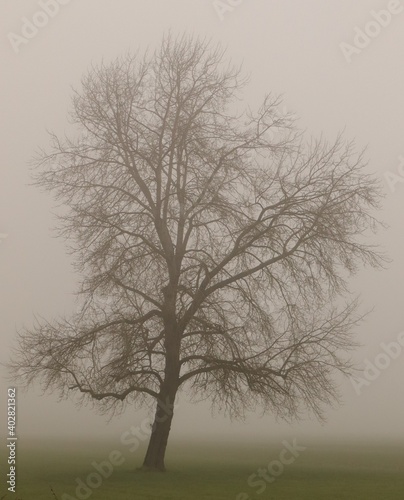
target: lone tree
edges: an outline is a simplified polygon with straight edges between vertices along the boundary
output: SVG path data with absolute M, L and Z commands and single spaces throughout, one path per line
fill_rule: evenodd
M 11 365 L 14 374 L 24 385 L 40 379 L 45 390 L 58 390 L 63 397 L 75 390 L 84 401 L 91 400 L 103 411 L 123 410 L 127 405 L 156 404 L 155 419 L 144 463 L 147 468 L 162 470 L 177 392 L 185 386 L 194 398 L 210 398 L 213 405 L 236 417 L 257 405 L 284 418 L 296 417 L 302 408 L 308 408 L 321 418 L 323 406 L 338 397 L 332 372 L 350 373 L 351 365 L 345 352 L 354 346 L 352 328 L 358 320 L 355 301 L 347 296 L 346 279 L 363 263 L 380 266 L 383 259 L 374 247 L 360 240 L 363 232 L 379 225 L 372 215 L 381 195 L 376 181 L 365 172 L 362 155 L 340 137 L 333 143 L 302 139 L 289 116 L 278 113 L 280 99 L 267 96 L 259 110 L 240 113 L 239 93 L 244 84 L 239 69 L 224 64 L 222 49 L 186 36 L 175 39 L 168 36 L 156 52 L 143 58 L 128 55 L 108 64 L 93 67 L 83 79 L 80 90 L 74 93 L 72 119 L 78 130 L 74 138 L 59 139 L 53 134 L 51 150 L 36 157 L 36 182 L 69 208 L 60 215 L 60 234 L 67 237 L 83 280 L 77 294 L 84 306 L 72 317 L 50 322 L 41 321 L 19 333 L 19 341 Z

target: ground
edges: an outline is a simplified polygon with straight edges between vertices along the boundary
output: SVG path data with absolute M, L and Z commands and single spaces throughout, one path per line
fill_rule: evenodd
M 219 445 L 215 442 L 201 444 L 189 443 L 171 443 L 167 459 L 168 472 L 164 473 L 139 472 L 136 467 L 140 465 L 144 447 L 132 452 L 119 443 L 61 442 L 38 442 L 20 443 L 18 448 L 17 493 L 6 493 L 2 484 L 0 499 L 29 500 L 152 500 L 156 499 L 175 500 L 288 500 L 402 500 L 404 496 L 404 445 L 373 443 L 359 444 L 351 441 L 346 444 L 338 443 L 298 442 L 306 448 L 293 462 L 285 465 L 281 474 L 277 477 L 267 476 L 271 482 L 263 482 L 252 487 L 247 480 L 260 469 L 266 471 L 269 464 L 283 456 L 291 462 L 292 454 L 285 452 L 281 455 L 284 446 L 279 439 L 276 444 L 264 443 L 258 446 L 244 442 Z M 98 467 L 102 464 L 104 477 L 94 469 L 94 462 Z M 105 462 L 112 460 L 123 464 L 111 466 Z M 82 484 L 82 490 L 75 491 L 78 484 Z M 83 486 L 87 482 L 93 487 Z M 258 476 L 254 476 L 251 481 L 257 480 Z M 276 464 L 272 470 L 278 471 Z

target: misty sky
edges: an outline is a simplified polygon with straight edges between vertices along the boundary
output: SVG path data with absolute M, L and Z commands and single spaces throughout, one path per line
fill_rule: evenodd
M 398 1 L 391 3 L 392 14 L 385 27 L 375 26 L 375 13 L 390 6 L 386 0 L 245 0 L 219 14 L 213 0 L 70 0 L 27 42 L 16 42 L 11 33 L 20 36 L 24 17 L 31 21 L 41 9 L 37 1 L 2 0 L 0 4 L 1 103 L 0 230 L 0 315 L 1 363 L 8 360 L 16 330 L 31 323 L 35 314 L 49 318 L 72 311 L 77 280 L 63 240 L 54 238 L 52 210 L 54 206 L 50 195 L 30 186 L 29 160 L 37 148 L 48 144 L 47 129 L 62 134 L 71 130 L 67 118 L 72 86 L 77 86 L 82 75 L 92 63 L 113 58 L 128 50 L 144 50 L 160 43 L 162 35 L 170 29 L 173 34 L 186 32 L 209 37 L 227 47 L 227 56 L 241 64 L 250 78 L 244 100 L 254 108 L 268 92 L 283 95 L 285 107 L 299 116 L 298 125 L 314 136 L 322 134 L 332 141 L 340 130 L 345 130 L 345 137 L 356 139 L 359 150 L 367 145 L 368 169 L 382 180 L 386 195 L 380 216 L 390 227 L 376 238 L 393 261 L 385 271 L 362 270 L 352 282 L 352 289 L 362 295 L 363 310 L 375 308 L 356 333 L 363 346 L 353 355 L 359 364 L 373 360 L 382 352 L 381 343 L 395 341 L 404 328 L 403 302 L 404 278 L 404 177 L 390 189 L 385 177 L 386 171 L 399 176 L 400 155 L 404 156 L 404 8 Z M 403 437 L 404 397 L 404 347 L 401 355 L 358 395 L 349 380 L 339 380 L 343 405 L 327 410 L 328 422 L 322 425 L 309 419 L 290 425 L 276 422 L 272 416 L 249 415 L 245 423 L 231 423 L 223 417 L 211 415 L 209 404 L 190 405 L 182 394 L 173 424 L 174 435 L 243 437 L 253 440 L 275 437 L 282 433 L 392 438 Z M 55 396 L 40 396 L 40 390 L 32 389 L 27 393 L 19 392 L 18 434 L 28 436 L 71 436 L 119 433 L 132 424 L 139 424 L 146 413 L 130 410 L 107 425 L 107 419 L 86 408 L 77 409 L 72 401 L 58 402 Z M 341 48 L 341 42 L 353 45 L 355 36 L 372 21 L 369 29 L 381 32 L 364 43 L 348 57 Z M 0 388 L 1 406 L 3 412 L 8 383 L 3 377 Z

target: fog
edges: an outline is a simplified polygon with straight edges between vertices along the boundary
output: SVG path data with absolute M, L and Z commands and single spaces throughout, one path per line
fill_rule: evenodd
M 404 9 L 399 2 L 368 0 L 293 0 L 255 0 L 214 2 L 209 0 L 70 0 L 31 38 L 17 42 L 9 33 L 20 35 L 25 18 L 31 20 L 41 8 L 36 1 L 2 0 L 0 7 L 2 23 L 0 42 L 2 64 L 1 93 L 0 268 L 0 312 L 1 363 L 8 361 L 17 330 L 32 323 L 35 315 L 51 318 L 73 310 L 77 280 L 64 242 L 53 233 L 55 206 L 51 196 L 30 185 L 29 161 L 37 148 L 48 144 L 47 129 L 63 135 L 71 130 L 67 119 L 72 87 L 78 84 L 82 75 L 92 63 L 111 59 L 129 50 L 142 52 L 159 44 L 164 33 L 189 33 L 209 38 L 226 46 L 228 58 L 242 65 L 250 79 L 244 93 L 245 103 L 255 107 L 266 93 L 282 94 L 286 108 L 298 116 L 298 125 L 310 135 L 327 137 L 331 142 L 342 129 L 346 137 L 355 139 L 359 149 L 367 146 L 368 169 L 381 179 L 386 194 L 379 217 L 390 226 L 371 239 L 380 244 L 392 260 L 385 270 L 362 269 L 351 282 L 351 289 L 361 294 L 362 310 L 374 309 L 357 331 L 356 336 L 361 345 L 353 355 L 360 367 L 372 362 L 384 351 L 380 344 L 394 342 L 404 330 L 403 304 L 404 274 L 404 166 L 403 122 L 404 102 Z M 404 346 L 395 359 L 391 356 L 376 376 L 358 391 L 351 381 L 336 375 L 341 395 L 341 405 L 326 409 L 327 422 L 321 423 L 309 415 L 289 424 L 276 421 L 272 415 L 248 414 L 245 422 L 233 422 L 221 415 L 212 414 L 209 402 L 190 404 L 185 393 L 181 393 L 173 426 L 173 436 L 178 438 L 247 440 L 256 441 L 285 434 L 316 436 L 322 438 L 403 439 L 402 425 L 404 413 Z M 22 437 L 105 437 L 117 435 L 133 424 L 139 424 L 147 413 L 128 408 L 124 414 L 111 420 L 86 407 L 77 408 L 73 399 L 60 402 L 55 395 L 41 395 L 40 389 L 33 387 L 28 392 L 18 389 L 18 435 Z M 359 48 L 354 45 L 354 37 L 371 22 L 372 37 Z M 2 367 L 1 408 L 5 408 L 7 389 L 14 384 L 6 379 L 6 370 Z M 376 25 L 374 13 L 390 8 L 392 13 L 383 26 Z M 394 174 L 388 183 L 386 172 Z

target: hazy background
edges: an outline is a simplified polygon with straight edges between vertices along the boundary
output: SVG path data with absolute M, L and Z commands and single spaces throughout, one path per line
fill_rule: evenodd
M 355 354 L 356 361 L 373 360 L 381 352 L 380 343 L 395 340 L 404 327 L 403 307 L 404 271 L 404 183 L 398 183 L 393 193 L 383 178 L 387 170 L 398 175 L 399 155 L 404 155 L 404 12 L 397 15 L 365 49 L 348 64 L 339 46 L 343 42 L 352 43 L 357 25 L 362 28 L 372 19 L 370 11 L 384 9 L 389 2 L 376 0 L 244 0 L 220 19 L 211 0 L 72 0 L 16 54 L 8 38 L 9 32 L 20 34 L 23 16 L 31 19 L 40 9 L 37 1 L 2 0 L 0 4 L 1 104 L 0 233 L 9 237 L 0 241 L 0 316 L 1 362 L 7 362 L 17 328 L 32 323 L 34 313 L 49 318 L 72 310 L 76 279 L 63 240 L 55 239 L 50 229 L 54 223 L 51 197 L 30 186 L 29 160 L 36 148 L 48 144 L 46 128 L 61 134 L 70 132 L 67 119 L 71 90 L 91 63 L 114 57 L 127 50 L 145 49 L 159 44 L 163 33 L 170 29 L 174 34 L 186 31 L 211 38 L 227 47 L 229 57 L 243 64 L 245 72 L 252 76 L 245 92 L 246 102 L 255 107 L 266 92 L 284 95 L 285 106 L 300 117 L 299 125 L 315 135 L 323 134 L 331 140 L 344 128 L 348 138 L 356 138 L 359 149 L 368 145 L 369 170 L 377 173 L 384 183 L 386 196 L 381 217 L 391 228 L 379 234 L 379 240 L 393 261 L 386 271 L 364 270 L 352 282 L 352 288 L 361 293 L 364 308 L 376 307 L 356 334 L 363 345 Z M 289 426 L 277 421 L 271 416 L 249 415 L 245 423 L 231 423 L 221 416 L 212 416 L 209 404 L 190 405 L 182 395 L 174 421 L 173 435 L 180 437 L 246 439 L 253 441 L 277 437 L 281 434 L 396 439 L 403 439 L 404 395 L 404 348 L 402 355 L 358 396 L 348 380 L 339 380 L 343 405 L 327 410 L 328 421 L 324 426 L 309 418 Z M 18 392 L 18 436 L 23 437 L 89 437 L 118 435 L 133 424 L 138 426 L 147 413 L 130 410 L 111 422 L 87 408 L 77 409 L 72 401 L 59 402 L 53 395 L 40 396 L 40 391 L 32 389 L 27 393 Z M 0 389 L 2 433 L 5 429 L 5 407 L 8 382 L 2 377 Z

